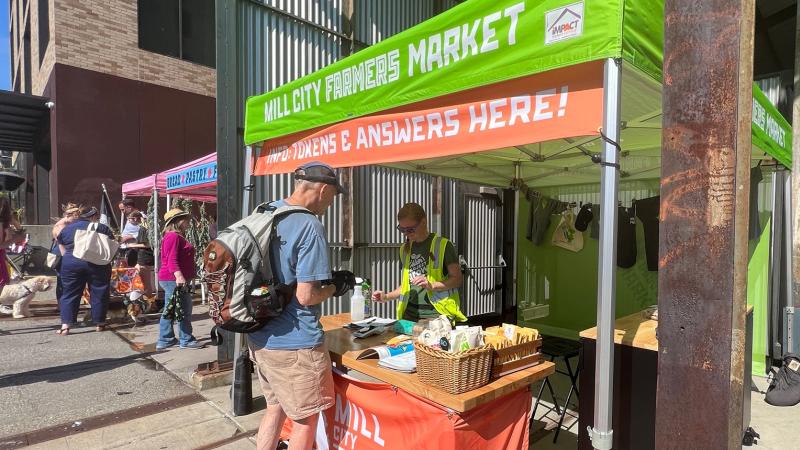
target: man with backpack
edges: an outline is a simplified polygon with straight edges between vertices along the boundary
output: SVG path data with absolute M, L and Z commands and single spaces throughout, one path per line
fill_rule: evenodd
M 331 271 L 328 252 L 329 248 L 323 227 L 317 216 L 323 214 L 343 190 L 333 169 L 324 163 L 312 162 L 303 165 L 295 171 L 295 190 L 288 198 L 270 203 L 271 207 L 292 206 L 304 207 L 312 213 L 294 213 L 281 217 L 275 226 L 277 234 L 269 249 L 273 272 L 278 282 L 287 285 L 297 284 L 295 294 L 278 317 L 273 318 L 257 331 L 248 334 L 249 347 L 258 371 L 267 406 L 257 437 L 258 449 L 275 449 L 286 417 L 292 421 L 291 449 L 312 449 L 319 413 L 334 405 L 334 390 L 330 359 L 319 320 L 321 313 L 320 304 L 330 297 L 343 295 L 354 286 L 355 278 L 350 271 Z

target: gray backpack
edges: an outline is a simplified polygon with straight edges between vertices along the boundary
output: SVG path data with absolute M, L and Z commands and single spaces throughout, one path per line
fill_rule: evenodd
M 221 231 L 216 238 L 205 249 L 201 282 L 206 286 L 210 316 L 218 327 L 232 332 L 249 333 L 259 330 L 270 320 L 280 315 L 295 293 L 296 284 L 288 285 L 280 283 L 274 278 L 270 256 L 271 241 L 276 237 L 276 226 L 278 221 L 289 214 L 298 213 L 314 214 L 305 208 L 296 206 L 275 207 L 266 203 L 258 206 L 252 214 Z

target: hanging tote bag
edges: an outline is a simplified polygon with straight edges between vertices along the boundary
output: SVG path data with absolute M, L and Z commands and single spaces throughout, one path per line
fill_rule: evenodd
M 98 223 L 90 223 L 86 230 L 77 230 L 75 234 L 73 256 L 82 260 L 99 265 L 105 265 L 110 264 L 117 252 L 119 247 L 118 243 L 104 234 L 97 232 Z
M 576 230 L 574 225 L 575 221 L 574 213 L 570 210 L 567 210 L 562 213 L 562 217 L 552 237 L 552 245 L 556 246 L 575 252 L 582 250 L 584 245 L 582 232 Z
M 60 255 L 57 241 L 54 239 L 52 243 L 51 248 L 47 254 L 45 264 L 48 268 L 57 269 L 60 264 L 62 256 Z

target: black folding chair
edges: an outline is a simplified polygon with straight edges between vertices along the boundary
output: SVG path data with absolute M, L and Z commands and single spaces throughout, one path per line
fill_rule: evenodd
M 553 387 L 550 381 L 550 376 L 546 377 L 539 389 L 531 417 L 531 424 L 533 421 L 545 388 L 547 387 L 553 402 L 553 407 L 549 408 L 548 412 L 555 410 L 559 416 L 558 425 L 554 436 L 553 443 L 556 443 L 565 417 L 568 406 L 573 394 L 578 397 L 579 393 L 577 383 L 580 367 L 580 357 L 574 370 L 570 361 L 572 358 L 579 357 L 581 346 L 579 342 L 552 336 L 542 336 L 542 345 L 541 350 L 542 354 L 548 356 L 551 362 L 556 362 L 557 357 L 563 359 L 567 372 L 557 368 L 555 372 L 569 377 L 571 385 L 564 403 L 563 408 L 559 406 Z

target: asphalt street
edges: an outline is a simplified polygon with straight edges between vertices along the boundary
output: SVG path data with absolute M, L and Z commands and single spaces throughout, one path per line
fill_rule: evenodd
M 95 332 L 93 327 L 73 329 L 73 333 L 64 337 L 54 334 L 60 322 L 56 317 L 16 320 L 0 319 L 0 402 L 3 419 L 0 423 L 0 438 L 60 424 L 71 423 L 85 418 L 119 411 L 138 406 L 191 394 L 193 390 L 146 357 L 148 353 L 141 353 L 111 332 Z

